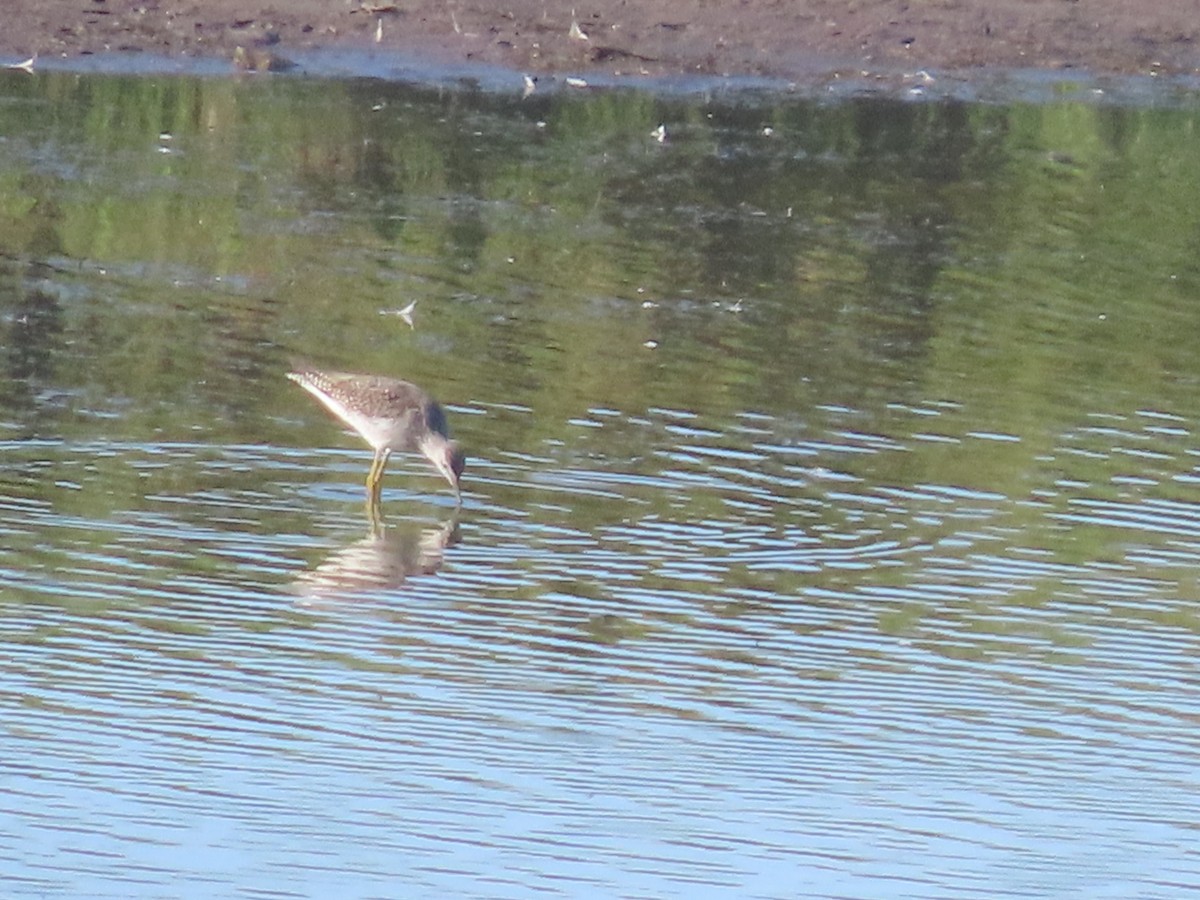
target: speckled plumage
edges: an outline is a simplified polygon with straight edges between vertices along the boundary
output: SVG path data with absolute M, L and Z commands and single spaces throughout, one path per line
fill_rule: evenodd
M 461 500 L 460 481 L 464 460 L 456 443 L 450 440 L 445 414 L 439 404 L 422 389 L 407 381 L 382 376 L 326 371 L 302 365 L 286 375 L 314 396 L 343 422 L 363 437 L 374 448 L 375 456 L 367 481 L 369 496 L 373 503 L 378 501 L 384 467 L 392 451 L 419 452 L 426 456 L 451 485 Z

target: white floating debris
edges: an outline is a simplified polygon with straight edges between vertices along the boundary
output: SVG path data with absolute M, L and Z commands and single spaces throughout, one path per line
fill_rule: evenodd
M 654 301 L 650 300 L 645 300 L 642 304 L 642 309 L 650 309 L 657 308 L 659 304 Z
M 643 346 L 648 349 L 656 349 L 659 345 L 658 341 L 652 340 L 648 340 L 644 342 Z
M 537 79 L 534 77 L 527 74 L 523 74 L 523 86 L 522 99 L 527 98 L 535 92 L 537 85 Z
M 653 138 L 659 143 L 665 143 L 667 136 L 665 125 L 660 123 L 657 128 L 650 133 Z
M 773 127 L 769 126 L 765 126 L 762 130 L 762 135 L 769 137 L 774 135 L 774 131 Z
M 415 299 L 405 307 L 401 309 L 380 310 L 380 315 L 393 315 L 402 318 L 411 328 L 415 328 L 413 319 L 413 315 L 417 301 Z
M 575 40 L 588 41 L 589 39 L 588 35 L 582 31 L 577 21 L 573 20 L 568 33 L 568 37 Z
M 383 18 L 377 18 L 377 25 L 375 33 L 375 43 L 381 43 L 383 36 Z
M 565 78 L 565 82 L 568 86 L 576 88 L 584 88 L 588 87 L 588 83 L 585 79 L 575 76 L 569 76 Z
M 6 65 L 5 68 L 12 70 L 20 70 L 32 75 L 37 57 L 36 53 L 33 56 L 19 63 Z

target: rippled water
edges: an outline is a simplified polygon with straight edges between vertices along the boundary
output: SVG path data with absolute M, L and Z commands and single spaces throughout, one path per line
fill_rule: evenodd
M 177 78 L 15 73 L 0 82 L 0 733 L 3 739 L 0 862 L 6 896 L 33 897 L 1182 897 L 1200 887 L 1196 645 L 1200 635 L 1196 198 L 1195 98 L 1125 106 L 1088 95 L 1025 105 L 738 94 L 673 98 L 619 91 L 532 96 L 349 80 Z M 463 510 L 421 459 L 394 458 L 384 485 L 385 530 L 374 529 L 362 505 L 369 452 L 282 376 L 294 354 L 336 367 L 410 377 L 441 397 L 469 454 Z M 416 299 L 412 327 L 394 312 Z

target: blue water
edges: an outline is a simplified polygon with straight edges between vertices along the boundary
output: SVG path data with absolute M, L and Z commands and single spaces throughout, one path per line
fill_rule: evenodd
M 1030 103 L 682 96 L 613 91 L 535 98 L 369 81 L 54 73 L 0 82 L 0 581 L 0 876 L 7 897 L 902 897 L 1190 897 L 1199 886 L 1195 665 L 1200 531 L 1193 190 L 1200 178 L 1188 155 L 1197 103 L 1174 93 L 1169 108 L 1071 98 Z M 421 458 L 396 456 L 384 481 L 382 530 L 363 507 L 369 451 L 283 376 L 291 356 L 416 380 L 438 395 L 469 455 L 463 509 Z M 412 325 L 392 314 L 415 298 Z

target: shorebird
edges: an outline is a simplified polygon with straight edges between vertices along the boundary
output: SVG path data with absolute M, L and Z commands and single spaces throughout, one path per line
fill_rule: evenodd
M 461 505 L 460 482 L 465 460 L 461 447 L 449 438 L 445 413 L 439 404 L 423 390 L 410 382 L 382 376 L 323 371 L 304 365 L 299 365 L 286 376 L 313 395 L 339 419 L 356 432 L 374 449 L 374 457 L 366 482 L 369 504 L 378 507 L 384 469 L 392 451 L 421 452 L 454 489 L 457 503 Z

